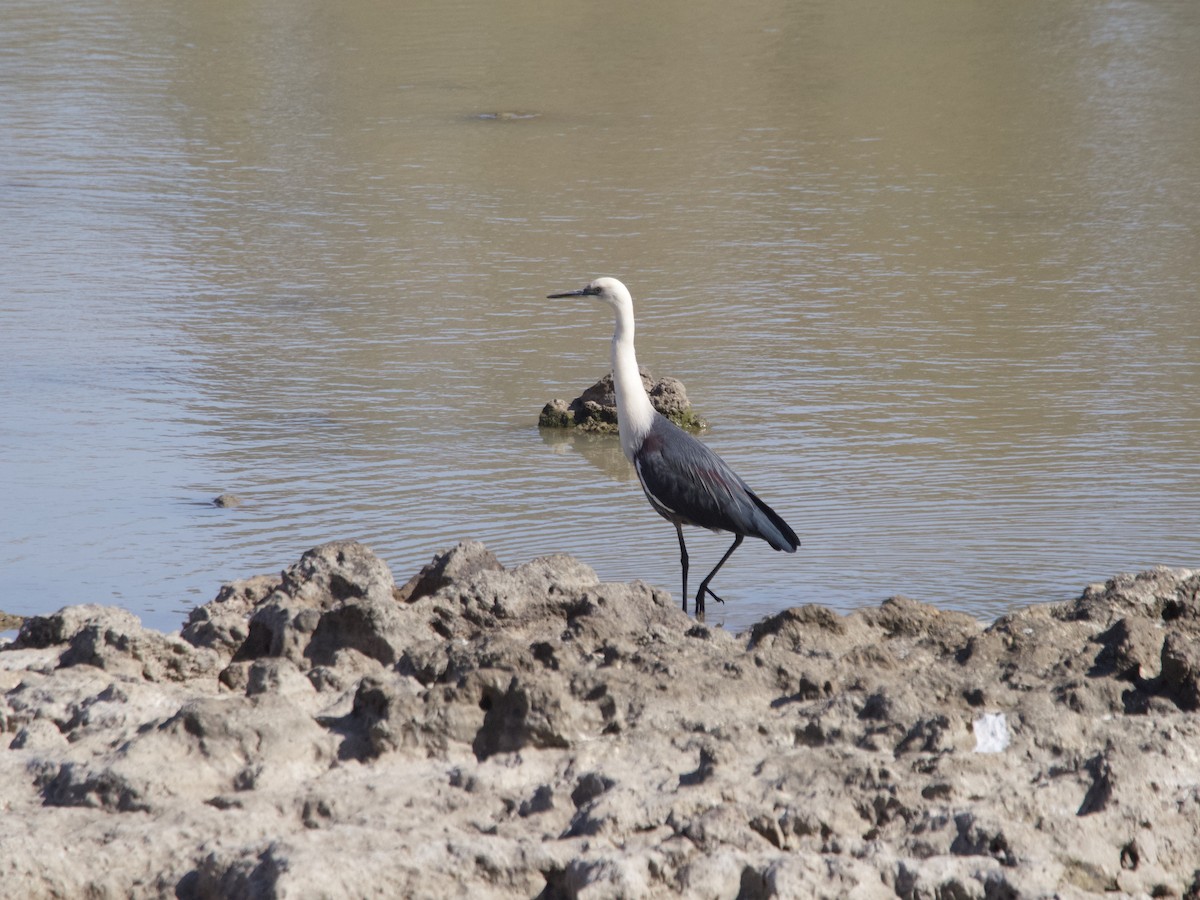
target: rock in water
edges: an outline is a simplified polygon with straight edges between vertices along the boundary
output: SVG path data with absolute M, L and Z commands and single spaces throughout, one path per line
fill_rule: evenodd
M 555 428 L 576 427 L 586 431 L 601 433 L 615 433 L 618 427 L 614 386 L 611 372 L 569 403 L 560 399 L 551 400 L 543 409 L 539 418 L 539 426 Z M 639 374 L 654 406 L 660 413 L 681 427 L 691 431 L 701 431 L 708 427 L 708 423 L 694 412 L 681 381 L 669 377 L 657 380 L 644 368 Z

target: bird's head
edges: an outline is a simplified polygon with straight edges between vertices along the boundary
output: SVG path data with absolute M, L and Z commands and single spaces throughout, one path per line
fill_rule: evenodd
M 626 286 L 620 281 L 611 277 L 602 277 L 594 280 L 581 289 L 548 295 L 548 299 L 554 299 L 572 297 L 592 297 L 605 302 L 619 313 L 626 311 L 632 314 L 632 298 Z

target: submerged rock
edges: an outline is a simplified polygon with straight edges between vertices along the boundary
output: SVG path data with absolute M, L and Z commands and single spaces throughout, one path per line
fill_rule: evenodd
M 564 428 L 576 427 L 584 431 L 600 433 L 615 433 L 617 429 L 617 414 L 613 380 L 611 372 L 569 403 L 557 398 L 546 404 L 539 417 L 539 427 Z M 681 427 L 693 431 L 701 431 L 708 427 L 708 423 L 693 411 L 682 382 L 669 377 L 656 380 L 643 368 L 640 373 L 651 402 L 657 411 Z
M 471 117 L 479 120 L 503 122 L 521 121 L 539 118 L 542 114 L 535 111 L 503 110 L 499 111 L 489 111 L 476 113 Z
M 1089 588 L 1074 602 L 1019 610 L 986 627 L 965 616 L 899 597 L 843 617 L 819 605 L 785 610 L 738 637 L 689 620 L 667 594 L 640 583 L 608 585 L 577 559 L 556 555 L 506 569 L 481 544 L 466 542 L 436 557 L 401 589 L 371 550 L 352 541 L 316 547 L 281 574 L 233 582 L 191 616 L 180 635 L 153 633 L 121 609 L 79 606 L 27 620 L 13 645 L 0 650 L 0 826 L 5 896 L 272 896 L 1027 896 L 1107 891 L 1136 896 L 1191 896 L 1200 891 L 1200 755 L 1199 572 L 1160 569 Z

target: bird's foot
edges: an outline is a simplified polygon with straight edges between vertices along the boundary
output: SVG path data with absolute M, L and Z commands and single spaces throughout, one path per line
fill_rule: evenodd
M 699 591 L 695 599 L 695 614 L 698 621 L 704 621 L 705 609 L 705 595 L 709 596 L 716 601 L 723 604 L 725 600 L 706 587 Z M 684 610 L 686 613 L 686 605 Z

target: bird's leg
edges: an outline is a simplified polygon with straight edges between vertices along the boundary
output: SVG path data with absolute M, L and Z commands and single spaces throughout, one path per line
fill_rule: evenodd
M 703 617 L 705 604 L 705 594 L 707 593 L 720 603 L 725 601 L 707 588 L 709 583 L 727 560 L 743 541 L 744 535 L 737 534 L 731 546 L 712 570 L 701 583 L 696 596 L 695 612 L 698 618 Z
M 682 582 L 682 604 L 683 612 L 687 613 L 687 580 L 689 563 L 689 559 L 681 527 L 679 523 L 675 523 L 681 554 Z

